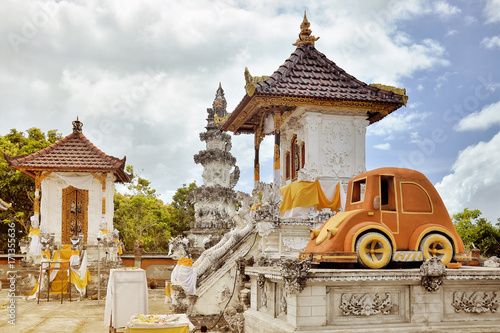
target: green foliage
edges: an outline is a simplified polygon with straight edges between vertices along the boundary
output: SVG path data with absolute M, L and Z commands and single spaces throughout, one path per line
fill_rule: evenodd
M 156 194 L 156 190 L 152 189 L 149 181 L 141 177 L 134 175 L 132 182 L 127 187 L 130 193 L 126 194 L 115 193 L 114 200 L 115 209 L 114 216 L 114 227 L 120 231 L 120 237 L 126 250 L 131 251 L 134 247 L 135 240 L 142 240 L 146 252 L 164 252 L 168 251 L 168 242 L 170 238 L 182 233 L 189 228 L 189 223 L 194 220 L 194 206 L 189 203 L 188 195 L 191 190 L 197 186 L 193 182 L 189 187 L 184 186 L 179 188 L 173 198 L 173 204 L 165 205 L 162 200 L 158 199 Z M 133 166 L 127 166 L 126 171 L 133 174 Z
M 176 237 L 178 235 L 183 235 L 184 231 L 190 230 L 190 224 L 195 221 L 194 214 L 194 204 L 191 203 L 189 199 L 189 195 L 193 190 L 197 188 L 196 182 L 193 182 L 188 185 L 184 184 L 181 188 L 178 189 L 173 197 L 173 202 L 168 208 L 170 216 L 170 222 L 169 226 L 172 237 Z
M 466 207 L 463 212 L 459 213 L 453 215 L 453 222 L 457 231 L 463 242 L 466 250 L 470 251 L 474 246 L 480 249 L 481 253 L 484 257 L 498 256 L 500 252 L 500 219 L 498 219 L 497 226 L 492 225 L 486 218 L 480 217 L 482 213 L 480 210 L 470 210 Z
M 33 213 L 33 208 L 35 185 L 34 179 L 17 170 L 9 167 L 3 155 L 5 153 L 10 156 L 16 156 L 34 153 L 42 149 L 47 147 L 62 138 L 62 135 L 55 130 L 51 130 L 46 133 L 37 128 L 30 128 L 24 133 L 13 129 L 7 134 L 0 137 L 0 198 L 13 205 L 8 211 L 0 211 L 0 219 L 3 223 L 0 226 L 0 249 L 5 251 L 7 247 L 6 236 L 7 227 L 5 223 L 9 223 L 16 216 L 18 238 L 26 235 L 29 231 L 30 224 L 29 220 Z
M 134 247 L 134 243 L 136 239 L 143 240 L 145 251 L 152 252 L 160 252 L 168 250 L 168 241 L 171 235 L 168 229 L 169 216 L 166 207 L 162 201 L 152 196 L 148 196 L 141 194 L 136 195 L 115 193 L 114 200 L 115 209 L 114 218 L 114 225 L 120 232 L 120 237 L 126 250 L 131 251 Z

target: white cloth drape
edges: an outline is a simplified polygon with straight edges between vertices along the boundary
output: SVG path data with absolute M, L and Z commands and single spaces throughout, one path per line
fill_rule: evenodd
M 29 247 L 29 254 L 40 256 L 41 254 L 41 244 L 40 239 L 38 235 L 31 235 L 31 241 Z
M 72 266 L 78 266 L 80 258 L 78 255 L 72 255 L 70 258 L 70 263 L 71 270 L 75 272 L 78 275 L 81 280 L 83 280 L 86 274 L 88 264 L 87 253 L 84 249 L 83 254 L 82 261 L 79 268 L 76 269 L 71 267 Z M 85 295 L 86 291 L 86 286 L 81 289 L 76 285 L 78 284 L 74 284 L 76 289 L 78 290 L 81 296 Z
M 86 190 L 90 190 L 92 185 L 92 182 L 94 178 L 91 174 L 86 174 L 68 173 L 56 172 L 52 174 L 54 174 L 62 179 L 67 183 L 72 186 L 76 188 Z
M 196 285 L 197 277 L 196 268 L 192 267 L 193 266 L 176 265 L 173 270 L 171 276 L 171 283 L 180 285 L 183 288 L 187 295 L 192 295 L 196 294 Z

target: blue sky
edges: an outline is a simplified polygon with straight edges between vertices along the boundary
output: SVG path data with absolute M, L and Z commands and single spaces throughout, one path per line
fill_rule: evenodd
M 500 0 L 440 1 L 419 0 L 407 1 L 235 1 L 134 1 L 112 0 L 94 1 L 2 0 L 0 7 L 0 135 L 6 134 L 12 127 L 22 131 L 34 126 L 44 130 L 57 129 L 64 135 L 70 134 L 72 121 L 78 116 L 84 123 L 83 133 L 106 154 L 126 158 L 144 178 L 149 179 L 165 201 L 169 201 L 177 188 L 194 180 L 201 184 L 201 166 L 194 164 L 193 155 L 205 147 L 199 140 L 198 133 L 204 131 L 206 108 L 211 107 L 219 81 L 225 91 L 230 113 L 244 96 L 244 68 L 248 67 L 252 75 L 269 75 L 281 65 L 293 51 L 305 9 L 314 35 L 320 37 L 315 47 L 349 73 L 367 83 L 380 83 L 407 88 L 408 104 L 368 129 L 366 143 L 367 170 L 384 166 L 402 166 L 414 168 L 426 174 L 437 187 L 452 214 L 466 207 L 480 209 L 493 222 L 500 214 Z M 250 191 L 253 183 L 253 136 L 235 136 L 232 152 L 237 158 L 243 175 L 236 189 Z M 261 150 L 262 179 L 271 182 L 272 138 L 267 138 Z

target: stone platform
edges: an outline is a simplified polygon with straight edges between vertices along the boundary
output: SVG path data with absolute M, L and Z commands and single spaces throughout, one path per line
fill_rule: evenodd
M 251 277 L 251 308 L 245 312 L 245 332 L 332 332 L 500 332 L 500 268 L 464 267 L 457 269 L 447 269 L 441 285 L 434 291 L 430 291 L 421 284 L 422 278 L 418 269 L 371 270 L 349 269 L 311 269 L 304 280 L 300 282 L 300 277 L 284 278 L 281 269 L 274 267 L 247 267 L 245 273 Z M 301 292 L 294 293 L 301 283 L 305 283 Z

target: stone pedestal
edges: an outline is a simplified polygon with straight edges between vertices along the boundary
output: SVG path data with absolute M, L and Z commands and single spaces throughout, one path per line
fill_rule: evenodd
M 320 331 L 339 332 L 500 332 L 500 317 L 497 311 L 500 300 L 500 269 L 473 267 L 466 267 L 454 270 L 447 269 L 442 285 L 437 291 L 431 292 L 421 285 L 421 276 L 418 269 L 385 270 L 356 270 L 312 269 L 308 272 L 304 288 L 300 293 L 292 294 L 286 292 L 290 280 L 284 279 L 280 269 L 267 267 L 246 267 L 246 273 L 251 279 L 251 308 L 245 312 L 245 332 L 316 332 Z

